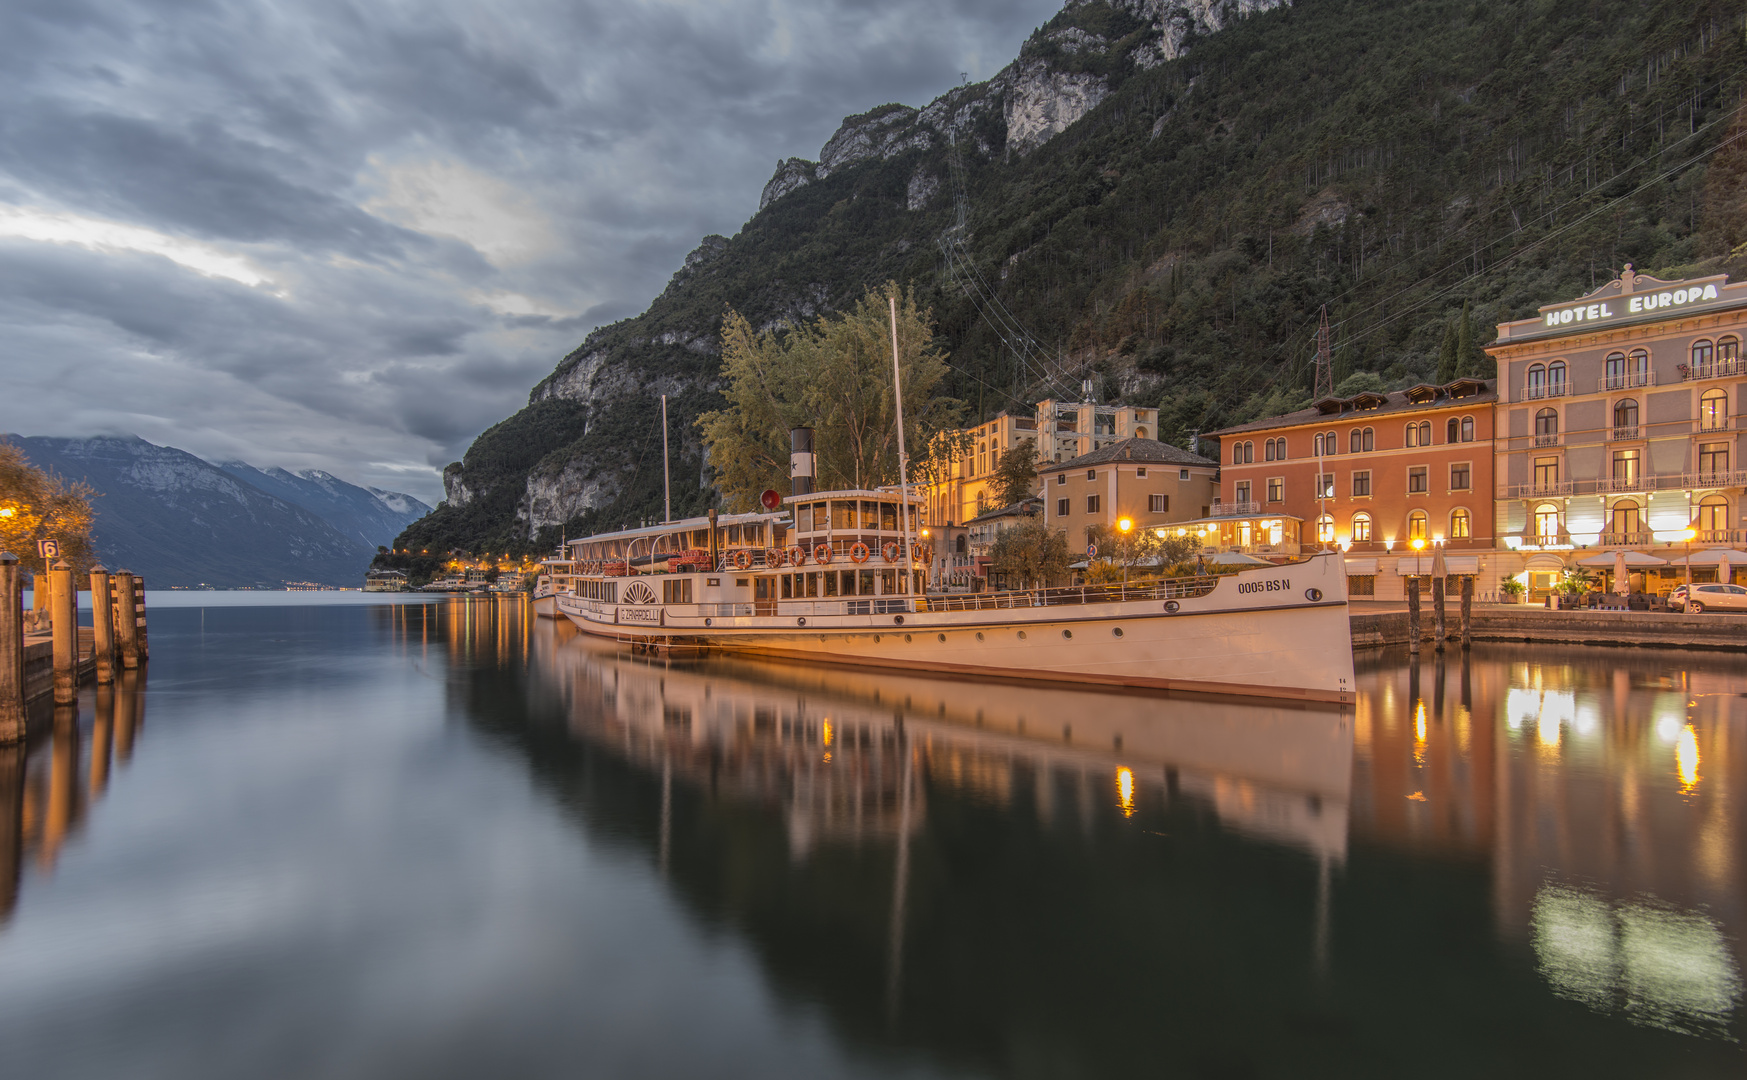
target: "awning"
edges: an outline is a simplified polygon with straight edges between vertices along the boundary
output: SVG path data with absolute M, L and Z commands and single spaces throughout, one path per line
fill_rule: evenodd
M 1379 568 L 1379 560 L 1375 558 L 1359 558 L 1349 557 L 1344 560 L 1347 575 L 1375 575 Z
M 1547 553 L 1537 553 L 1529 556 L 1525 564 L 1525 570 L 1537 572 L 1562 571 L 1565 566 L 1564 562 L 1558 555 Z
M 1690 556 L 1690 564 L 1694 566 L 1711 566 L 1720 565 L 1725 562 L 1735 565 L 1747 565 L 1747 552 L 1725 548 L 1715 548 L 1694 552 Z M 1689 557 L 1683 556 L 1667 560 L 1670 565 L 1687 565 Z
M 1666 566 L 1667 560 L 1645 552 L 1620 550 L 1622 551 L 1604 551 L 1578 560 L 1579 565 L 1585 566 L 1611 568 L 1615 565 L 1618 556 L 1624 556 L 1628 567 Z
M 1434 571 L 1434 556 L 1403 557 L 1397 560 L 1396 571 L 1399 576 L 1428 576 Z M 1479 557 L 1475 555 L 1445 555 L 1444 560 L 1446 573 L 1452 575 L 1470 575 L 1479 573 Z

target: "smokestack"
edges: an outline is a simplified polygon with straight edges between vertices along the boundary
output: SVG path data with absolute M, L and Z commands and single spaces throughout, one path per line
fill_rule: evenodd
M 815 465 L 814 442 L 814 431 L 810 428 L 802 427 L 791 429 L 791 495 L 796 496 L 810 495 L 814 489 Z

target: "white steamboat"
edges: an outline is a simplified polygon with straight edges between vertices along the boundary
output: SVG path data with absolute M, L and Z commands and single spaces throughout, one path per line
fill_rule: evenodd
M 570 590 L 554 593 L 557 611 L 587 633 L 658 650 L 735 652 L 814 662 L 1000 678 L 1328 701 L 1348 701 L 1354 682 L 1344 566 L 1339 552 L 1218 576 L 1168 580 L 1136 586 L 1093 586 L 948 596 L 927 594 L 927 545 L 914 543 L 919 497 L 891 488 L 797 494 L 785 500 L 791 511 L 698 518 L 589 537 L 569 543 Z

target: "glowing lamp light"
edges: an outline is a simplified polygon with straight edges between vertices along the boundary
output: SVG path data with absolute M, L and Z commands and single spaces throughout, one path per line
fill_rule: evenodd
M 1696 530 L 1689 527 L 1682 531 L 1681 535 L 1683 539 L 1689 542 L 1696 538 L 1697 534 Z
M 1135 809 L 1135 784 L 1133 772 L 1128 767 L 1118 767 L 1116 775 L 1116 784 L 1119 804 L 1125 816 L 1132 816 Z
M 1157 528 L 1155 531 L 1155 536 L 1159 539 L 1165 539 L 1167 535 L 1167 530 L 1163 528 Z
M 5 508 L 0 508 L 0 518 L 11 518 L 15 516 L 16 512 L 14 508 L 7 507 Z
M 1416 552 L 1422 550 L 1425 546 L 1425 542 L 1423 538 L 1416 537 L 1410 541 L 1410 545 Z
M 1132 519 L 1127 517 L 1122 517 L 1117 523 L 1119 531 L 1125 534 L 1131 531 L 1134 527 L 1134 523 Z

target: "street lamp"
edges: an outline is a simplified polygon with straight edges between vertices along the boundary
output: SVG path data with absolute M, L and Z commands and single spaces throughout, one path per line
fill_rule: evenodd
M 1685 550 L 1686 603 L 1690 606 L 1692 599 L 1692 565 L 1690 559 L 1691 552 L 1690 548 L 1691 542 L 1695 539 L 1697 534 L 1695 529 L 1689 525 L 1682 533 Z
M 1131 560 L 1131 552 L 1128 547 L 1128 535 L 1135 525 L 1132 519 L 1126 516 L 1118 519 L 1117 526 L 1122 538 L 1121 542 L 1124 575 L 1123 580 L 1124 589 L 1126 588 L 1128 573 L 1128 565 Z

